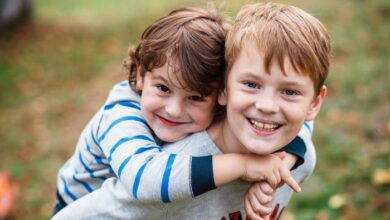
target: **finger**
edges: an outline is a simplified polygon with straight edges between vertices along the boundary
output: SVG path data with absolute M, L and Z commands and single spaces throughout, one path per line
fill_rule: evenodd
M 264 219 L 262 220 L 270 220 L 270 215 L 265 215 L 267 216 L 260 216 Z
M 282 180 L 293 190 L 296 192 L 301 192 L 301 189 L 299 185 L 294 179 L 291 175 L 290 171 L 285 168 L 284 170 L 283 168 L 279 171 L 281 171 Z
M 274 175 L 276 179 L 277 182 L 276 183 L 274 187 L 274 189 L 276 189 L 278 185 L 279 185 L 282 180 L 281 178 L 281 174 L 280 169 L 276 169 L 275 171 L 274 169 Z
M 278 152 L 272 153 L 272 155 L 276 156 L 283 160 L 285 158 L 286 154 L 283 150 L 282 152 Z
M 289 178 L 288 176 L 288 178 L 284 180 L 287 185 L 294 191 L 297 192 L 301 192 L 301 188 L 297 182 L 290 176 Z
M 245 209 L 246 213 L 249 218 L 253 220 L 263 220 L 263 218 L 254 212 L 254 211 L 251 205 L 247 196 L 246 197 L 244 201 L 245 207 Z
M 276 188 L 277 184 L 281 181 L 278 181 L 275 175 L 275 172 L 273 172 L 273 175 L 269 176 L 267 179 L 267 181 L 269 184 L 273 189 Z
M 252 209 L 256 214 L 261 215 L 267 215 L 271 213 L 271 205 L 267 205 L 271 202 L 272 202 L 272 196 L 267 196 L 263 194 L 264 195 L 260 198 L 267 200 L 264 202 L 263 202 L 256 197 L 257 196 L 252 196 L 248 198 L 251 205 Z M 270 198 L 265 198 L 268 197 Z
M 273 211 L 272 205 L 275 198 L 275 193 L 272 194 L 272 200 L 266 205 L 271 208 L 270 211 L 270 213 L 266 215 L 261 215 L 261 217 L 265 220 L 270 220 L 270 216 Z
M 263 181 L 259 184 L 259 186 L 260 190 L 265 194 L 270 195 L 272 194 L 274 190 L 273 189 L 267 182 Z
M 266 204 L 269 204 L 270 201 L 272 201 L 272 195 L 268 195 L 263 193 L 260 191 L 256 191 L 254 194 L 255 199 L 263 206 L 265 206 L 270 207 Z M 255 211 L 257 211 L 256 209 Z
M 271 191 L 273 191 L 272 189 L 267 182 L 262 182 L 262 183 L 255 185 L 255 188 L 254 186 L 252 191 L 251 189 L 251 193 L 253 193 L 256 198 L 263 206 L 270 207 L 270 205 L 266 205 L 271 201 L 272 201 L 272 192 L 268 192 L 268 194 L 263 191 L 261 186 L 263 185 L 267 185 L 269 187 L 264 187 L 262 188 L 271 189 Z

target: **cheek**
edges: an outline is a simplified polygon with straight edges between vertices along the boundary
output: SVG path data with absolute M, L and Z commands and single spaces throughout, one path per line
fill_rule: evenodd
M 255 104 L 257 96 L 255 95 L 244 92 L 235 86 L 236 87 L 232 87 L 229 91 L 227 99 L 227 106 L 229 106 L 229 105 L 236 109 L 244 108 L 244 106 L 253 105 Z
M 209 105 L 211 106 L 206 106 L 203 108 L 198 108 L 193 111 L 192 112 L 191 114 L 193 119 L 196 123 L 198 126 L 203 127 L 200 129 L 204 129 L 208 127 L 211 123 L 213 119 L 214 107 L 214 105 Z
M 291 104 L 290 102 L 290 104 L 283 106 L 283 111 L 286 118 L 290 123 L 299 124 L 300 124 L 304 121 L 305 117 L 305 111 L 306 110 L 302 109 L 302 105 L 295 104 Z
M 154 111 L 162 107 L 163 105 L 163 101 L 158 96 L 147 94 L 142 94 L 141 101 L 141 105 L 142 113 L 145 115 L 149 114 Z

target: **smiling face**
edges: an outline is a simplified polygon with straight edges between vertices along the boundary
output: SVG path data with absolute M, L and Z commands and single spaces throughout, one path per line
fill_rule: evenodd
M 271 63 L 270 74 L 267 74 L 263 65 L 263 56 L 253 47 L 245 47 L 237 58 L 228 74 L 227 87 L 226 92 L 219 97 L 219 103 L 226 106 L 227 113 L 225 135 L 230 137 L 229 143 L 233 144 L 237 146 L 237 152 L 249 152 L 259 154 L 268 154 L 276 151 L 291 142 L 298 133 L 305 120 L 313 120 L 320 108 L 322 102 L 326 94 L 326 87 L 322 88 L 318 96 L 315 94 L 313 82 L 307 75 L 296 73 L 286 58 L 284 64 L 286 75 L 284 75 L 279 66 L 274 63 Z
M 143 79 L 137 79 L 137 88 L 142 89 L 141 102 L 141 108 L 145 119 L 159 139 L 166 142 L 174 142 L 179 140 L 192 133 L 206 129 L 211 124 L 213 117 L 213 112 L 216 101 L 216 96 L 214 92 L 210 96 L 202 97 L 199 92 L 189 91 L 180 87 L 180 83 L 176 77 L 181 74 L 172 73 L 170 65 L 166 64 L 165 65 L 146 73 Z

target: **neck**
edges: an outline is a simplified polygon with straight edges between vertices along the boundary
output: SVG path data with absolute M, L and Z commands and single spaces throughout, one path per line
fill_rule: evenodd
M 219 122 L 215 123 L 213 123 L 207 130 L 207 131 L 210 137 L 221 152 L 226 153 L 249 153 L 246 149 L 236 137 L 233 133 L 228 123 L 227 119 L 225 119 Z

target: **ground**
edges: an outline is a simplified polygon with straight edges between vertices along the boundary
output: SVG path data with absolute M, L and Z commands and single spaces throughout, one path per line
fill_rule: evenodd
M 10 173 L 14 187 L 15 201 L 9 219 L 47 219 L 51 215 L 57 171 L 72 153 L 79 134 L 86 123 L 103 103 L 111 86 L 127 77 L 122 70 L 121 61 L 125 56 L 129 45 L 136 43 L 142 31 L 150 22 L 179 5 L 192 5 L 205 6 L 205 2 L 187 1 L 119 1 L 78 1 L 74 0 L 62 1 L 37 0 L 33 2 L 33 18 L 23 25 L 0 31 L 0 151 L 0 169 Z M 390 4 L 383 0 L 359 1 L 329 1 L 282 1 L 301 7 L 323 21 L 330 33 L 334 48 L 331 71 L 327 83 L 329 95 L 316 121 L 314 139 L 317 151 L 317 167 L 311 179 L 302 186 L 303 192 L 295 196 L 284 215 L 283 219 L 390 219 L 390 187 L 389 183 L 390 157 L 390 116 L 389 39 L 390 33 L 389 20 Z M 244 1 L 231 0 L 221 4 L 218 0 L 216 6 L 229 12 L 227 16 L 233 17 Z

